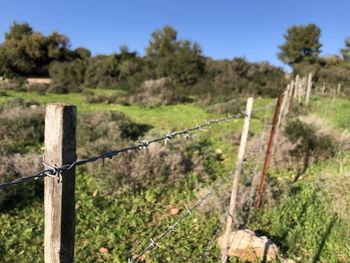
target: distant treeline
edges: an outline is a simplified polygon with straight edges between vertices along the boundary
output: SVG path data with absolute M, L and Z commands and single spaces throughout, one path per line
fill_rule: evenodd
M 242 58 L 236 58 L 232 60 L 214 60 L 203 55 L 199 44 L 186 40 L 178 39 L 176 30 L 169 26 L 153 32 L 144 56 L 140 56 L 137 52 L 129 51 L 127 46 L 120 47 L 118 52 L 108 55 L 100 55 L 92 56 L 89 50 L 82 47 L 72 50 L 68 37 L 56 32 L 46 36 L 39 32 L 34 31 L 30 24 L 13 22 L 5 36 L 4 42 L 0 44 L 0 76 L 7 78 L 33 77 L 52 77 L 51 90 L 59 92 L 75 92 L 87 88 L 103 88 L 120 89 L 132 94 L 141 94 L 152 96 L 163 94 L 164 100 L 170 103 L 182 100 L 186 97 L 194 96 L 207 101 L 228 101 L 239 94 L 275 97 L 286 84 L 286 74 L 281 68 L 275 67 L 266 62 L 260 63 L 251 63 Z M 350 83 L 350 39 L 346 40 L 346 46 L 342 51 L 342 56 L 336 56 L 324 58 L 319 57 L 321 45 L 319 42 L 320 30 L 315 24 L 304 26 L 294 26 L 288 29 L 285 39 L 285 43 L 279 47 L 280 51 L 279 56 L 282 61 L 290 65 L 295 73 L 303 74 L 311 70 L 319 81 Z
M 59 91 L 66 89 L 73 92 L 86 88 L 116 88 L 125 90 L 131 93 L 136 93 L 145 88 L 143 83 L 148 80 L 166 79 L 161 83 L 167 83 L 166 87 L 175 90 L 179 93 L 189 96 L 232 98 L 236 94 L 254 94 L 264 96 L 275 96 L 283 86 L 285 82 L 285 74 L 282 69 L 265 63 L 249 63 L 243 58 L 238 58 L 231 60 L 216 61 L 203 55 L 199 45 L 188 40 L 178 39 L 176 31 L 170 25 L 152 33 L 145 55 L 141 56 L 124 46 L 117 52 L 109 55 L 102 55 L 92 56 L 90 51 L 85 48 L 70 49 L 69 38 L 56 32 L 46 36 L 33 30 L 28 23 L 13 23 L 5 36 L 5 40 L 0 46 L 0 75 L 7 78 L 35 76 L 52 78 L 52 84 Z

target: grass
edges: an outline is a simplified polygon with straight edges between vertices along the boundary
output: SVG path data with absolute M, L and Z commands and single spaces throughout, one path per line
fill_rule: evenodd
M 251 227 L 256 230 L 260 229 L 277 243 L 284 256 L 296 259 L 301 258 L 303 262 L 350 262 L 350 244 L 349 203 L 349 183 L 344 184 L 344 180 L 348 180 L 349 176 L 348 172 L 350 168 L 350 153 L 348 152 L 334 158 L 323 163 L 311 166 L 308 170 L 303 179 L 291 185 L 289 192 L 285 191 L 283 195 L 274 207 L 265 207 L 257 211 L 254 218 L 255 222 Z M 279 179 L 284 175 L 278 174 Z
M 153 108 L 145 108 L 134 105 L 128 106 L 99 103 L 93 104 L 86 102 L 83 95 L 79 93 L 61 94 L 39 94 L 36 92 L 29 92 L 7 91 L 7 97 L 1 97 L 3 102 L 17 98 L 28 100 L 34 100 L 44 105 L 51 103 L 63 103 L 76 105 L 78 110 L 78 115 L 100 111 L 116 110 L 124 113 L 136 123 L 147 124 L 153 128 L 145 135 L 150 138 L 166 134 L 168 131 L 179 130 L 192 127 L 214 118 L 221 118 L 222 115 L 208 113 L 202 108 L 193 104 L 184 104 L 164 106 Z M 235 151 L 236 145 L 228 144 L 225 139 L 239 132 L 242 126 L 242 120 L 238 119 L 216 125 L 202 133 L 200 132 L 192 134 L 195 136 L 203 137 L 209 137 L 211 142 L 218 149 L 222 150 L 227 157 L 227 163 L 232 163 L 233 158 L 235 158 Z M 254 115 L 251 125 L 251 133 L 255 134 L 260 132 L 262 128 L 262 120 L 267 113 L 267 117 L 272 114 L 272 108 L 257 111 Z M 272 99 L 261 98 L 254 101 L 254 109 L 264 108 L 268 104 L 272 103 Z M 92 91 L 98 94 L 118 92 L 118 91 L 99 89 Z
M 179 208 L 183 209 L 195 201 L 197 191 L 204 187 L 195 176 L 191 175 L 179 184 L 169 186 L 165 189 L 155 188 L 144 191 L 122 195 L 117 198 L 106 195 L 100 195 L 101 185 L 93 178 L 97 175 L 78 171 L 77 176 L 77 198 L 76 262 L 126 262 L 127 258 L 136 254 L 149 244 L 149 238 L 157 236 L 176 220 L 177 216 L 172 216 L 165 207 L 170 204 Z M 1 97 L 2 102 L 18 98 L 37 101 L 42 104 L 57 102 L 75 104 L 78 109 L 78 115 L 100 111 L 115 110 L 123 112 L 135 122 L 151 125 L 153 128 L 146 134 L 147 138 L 165 134 L 169 131 L 178 130 L 195 126 L 213 118 L 221 118 L 221 115 L 207 113 L 204 109 L 192 104 L 173 105 L 154 108 L 142 108 L 134 105 L 129 106 L 102 104 L 90 104 L 86 102 L 81 94 L 53 94 L 41 95 L 31 92 L 22 92 L 8 91 L 6 97 Z M 25 204 L 15 204 L 9 209 L 0 214 L 1 227 L 0 232 L 0 262 L 11 262 L 15 257 L 18 262 L 43 262 L 43 203 L 41 195 L 27 200 Z M 168 248 L 161 253 L 153 253 L 146 257 L 152 262 L 172 262 L 195 261 L 209 251 L 206 262 L 216 262 L 218 253 L 214 235 L 219 224 L 219 219 L 216 214 L 195 214 L 181 224 L 175 235 L 171 235 L 161 244 Z M 237 145 L 228 142 L 232 136 L 238 136 L 243 123 L 242 118 L 215 125 L 201 132 L 195 132 L 191 135 L 200 139 L 207 138 L 212 145 L 211 150 L 222 149 L 227 168 L 232 167 L 235 159 Z M 261 128 L 261 113 L 257 112 L 252 122 L 252 133 L 258 133 Z M 257 107 L 266 105 L 270 100 L 261 99 L 256 101 Z M 107 248 L 108 253 L 100 253 L 99 248 Z M 208 250 L 206 246 L 211 240 L 214 245 Z M 42 190 L 42 182 L 35 182 Z M 222 171 L 222 167 L 214 167 L 218 171 Z M 104 95 L 104 91 L 98 90 L 97 93 Z M 93 193 L 98 191 L 97 196 Z
M 273 207 L 266 206 L 254 212 L 251 228 L 266 234 L 278 244 L 283 255 L 306 262 L 350 262 L 350 229 L 347 204 L 342 197 L 350 195 L 345 184 L 350 166 L 350 153 L 343 153 L 328 161 L 310 166 L 303 179 L 291 185 L 292 170 L 271 174 L 270 180 L 279 182 L 281 193 Z M 76 227 L 75 262 L 126 262 L 128 257 L 135 255 L 151 242 L 148 238 L 155 238 L 179 218 L 170 214 L 167 206 L 172 205 L 183 210 L 195 202 L 198 191 L 214 182 L 202 183 L 191 173 L 183 181 L 163 188 L 157 187 L 137 192 L 120 195 L 116 197 L 103 194 L 102 186 L 95 178 L 103 168 L 96 163 L 96 171 L 93 175 L 78 168 L 77 174 L 76 207 L 77 223 Z M 117 110 L 123 112 L 135 122 L 151 125 L 153 127 L 144 137 L 151 138 L 171 131 L 191 127 L 210 119 L 222 116 L 208 113 L 204 109 L 193 104 L 174 105 L 155 108 L 142 108 L 134 105 L 128 106 L 105 104 L 88 104 L 81 94 L 56 94 L 38 95 L 37 93 L 8 91 L 6 96 L 0 97 L 0 103 L 19 97 L 28 100 L 35 100 L 43 104 L 58 102 L 74 104 L 78 107 L 78 114 L 82 114 L 109 110 Z M 20 203 L 15 203 L 0 213 L 0 262 L 43 262 L 44 209 L 42 195 L 36 195 Z M 216 245 L 217 228 L 221 226 L 220 217 L 214 213 L 196 212 L 182 222 L 178 229 L 163 240 L 157 251 L 146 254 L 145 259 L 149 262 L 197 262 L 205 257 L 204 262 L 219 262 L 220 251 Z M 224 155 L 226 170 L 234 165 L 238 139 L 243 121 L 239 119 L 220 124 L 201 132 L 192 133 L 200 139 L 207 138 L 212 144 L 210 151 L 222 150 Z M 311 111 L 326 119 L 338 128 L 349 128 L 350 100 L 338 100 L 332 104 L 324 98 L 312 99 Z M 257 134 L 261 131 L 263 115 L 272 116 L 272 109 L 255 112 L 251 125 L 251 134 Z M 254 109 L 268 105 L 272 99 L 255 99 Z M 38 190 L 43 188 L 42 180 L 28 183 L 37 185 Z M 96 90 L 100 95 L 115 91 Z M 214 170 L 221 173 L 223 169 L 212 164 Z
M 334 100 L 330 98 L 319 97 L 312 100 L 312 108 L 311 106 L 312 111 L 322 118 L 326 119 L 336 127 L 342 129 L 350 129 L 350 100 L 344 99 L 338 99 Z

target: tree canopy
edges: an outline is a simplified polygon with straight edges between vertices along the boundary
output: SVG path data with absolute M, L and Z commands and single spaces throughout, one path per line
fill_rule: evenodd
M 347 37 L 344 42 L 345 42 L 345 47 L 341 49 L 341 53 L 343 57 L 344 61 L 350 62 L 350 37 Z
M 201 49 L 197 43 L 193 43 L 188 40 L 177 40 L 177 31 L 173 28 L 169 26 L 165 26 L 165 27 L 152 33 L 150 42 L 146 50 L 147 57 L 148 57 L 157 77 L 171 77 L 176 82 L 187 84 L 193 84 L 202 73 L 203 72 L 204 64 L 201 55 Z
M 69 49 L 70 43 L 69 39 L 66 36 L 56 32 L 51 33 L 49 36 L 44 36 L 42 33 L 34 31 L 28 23 L 18 23 L 14 22 L 10 27 L 9 31 L 5 34 L 5 38 L 4 42 L 0 44 L 0 61 L 2 61 L 0 68 L 0 74 L 10 77 L 18 75 L 22 76 L 35 75 L 48 75 L 48 65 L 53 61 L 68 61 L 80 56 L 82 50 L 78 50 L 77 54 Z M 83 55 L 87 55 L 86 51 Z
M 322 45 L 320 44 L 321 29 L 314 24 L 309 24 L 305 26 L 304 25 L 294 26 L 288 28 L 287 32 L 284 36 L 285 40 L 285 43 L 279 47 L 280 51 L 278 54 L 279 59 L 283 62 L 293 67 L 294 65 L 299 63 L 306 62 L 312 63 L 317 59 L 321 51 L 320 49 Z

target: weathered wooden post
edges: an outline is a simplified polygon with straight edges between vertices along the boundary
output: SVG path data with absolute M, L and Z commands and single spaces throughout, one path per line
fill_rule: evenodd
M 294 98 L 297 99 L 299 98 L 299 81 L 300 83 L 299 75 L 296 75 L 295 80 L 295 85 Z
M 246 116 L 244 120 L 244 124 L 242 133 L 241 138 L 237 161 L 236 164 L 236 169 L 234 175 L 230 201 L 229 212 L 227 218 L 226 229 L 223 237 L 222 246 L 222 251 L 221 263 L 227 263 L 227 255 L 229 247 L 229 241 L 230 233 L 232 229 L 233 217 L 235 212 L 236 206 L 236 201 L 237 197 L 239 180 L 240 176 L 242 162 L 243 162 L 248 135 L 251 116 L 252 109 L 253 105 L 253 98 L 251 97 L 247 99 L 246 112 Z
M 278 122 L 278 118 L 281 106 L 282 100 L 282 95 L 280 95 L 277 101 L 273 118 L 271 130 L 269 139 L 268 144 L 265 155 L 264 164 L 262 173 L 259 186 L 258 189 L 258 194 L 255 205 L 255 208 L 259 208 L 262 197 L 264 185 L 265 185 L 266 177 L 269 167 L 271 159 L 271 157 L 272 149 L 276 132 L 276 130 Z
M 61 172 L 61 173 L 46 177 L 44 181 L 45 186 L 44 195 L 45 219 L 44 248 L 44 255 L 45 263 L 70 263 L 74 261 L 74 245 L 75 223 L 75 166 L 70 169 Z M 46 106 L 45 127 L 45 145 L 44 162 L 49 167 L 60 166 L 73 163 L 76 159 L 76 107 L 71 105 L 54 104 L 50 104 Z
M 338 84 L 337 93 L 337 98 L 341 97 L 340 96 L 341 87 L 341 83 Z
M 307 86 L 306 96 L 305 101 L 306 105 L 308 105 L 310 97 L 312 84 L 312 73 L 309 73 L 308 77 Z

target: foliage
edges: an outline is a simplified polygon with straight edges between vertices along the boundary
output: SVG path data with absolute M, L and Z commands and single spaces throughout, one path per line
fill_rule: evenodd
M 267 63 L 250 63 L 243 58 L 236 58 L 231 61 L 226 60 L 220 61 L 207 60 L 206 72 L 204 74 L 206 77 L 193 87 L 191 94 L 197 95 L 201 98 L 207 100 L 209 104 L 221 103 L 225 102 L 240 95 L 247 96 L 262 96 L 273 97 L 277 96 L 286 82 L 283 70 L 272 66 Z
M 341 49 L 341 53 L 343 57 L 343 60 L 349 62 L 350 60 L 350 37 L 347 37 L 344 42 L 345 42 L 345 47 Z
M 49 73 L 52 79 L 52 85 L 53 87 L 57 86 L 66 88 L 70 92 L 76 92 L 80 91 L 83 87 L 82 85 L 84 82 L 86 67 L 86 63 L 81 60 L 76 60 L 69 62 L 55 62 L 50 65 Z M 54 87 L 53 89 L 49 91 L 55 91 Z M 54 93 L 60 93 L 59 91 Z
M 174 82 L 186 85 L 194 84 L 202 73 L 204 68 L 201 56 L 201 49 L 197 43 L 192 43 L 187 40 L 177 40 L 177 33 L 175 29 L 169 26 L 165 26 L 165 27 L 152 33 L 152 38 L 146 50 L 147 56 L 149 60 L 151 68 L 153 69 L 156 78 L 170 77 Z
M 0 136 L 2 139 L 0 143 L 0 154 L 3 155 L 14 153 L 24 153 L 37 148 L 39 143 L 43 142 L 44 136 L 43 132 L 44 128 L 44 113 L 43 108 L 39 107 L 37 102 L 33 101 L 25 102 L 22 100 L 15 100 L 0 106 Z
M 307 24 L 309 25 L 292 26 L 288 28 L 287 32 L 284 36 L 285 40 L 285 43 L 279 47 L 280 51 L 278 55 L 281 61 L 294 67 L 294 65 L 299 63 L 304 62 L 314 63 L 317 59 L 320 53 L 321 44 L 320 44 L 319 40 L 321 33 L 321 29 L 314 24 Z
M 11 26 L 9 32 L 5 33 L 5 40 L 0 46 L 0 61 L 2 61 L 0 68 L 0 74 L 8 77 L 20 75 L 20 76 L 37 75 L 47 75 L 47 66 L 53 61 L 63 61 L 72 59 L 73 52 L 68 49 L 69 45 L 69 39 L 65 36 L 56 32 L 54 32 L 47 37 L 39 32 L 33 31 L 32 27 L 27 23 L 20 24 L 15 22 Z
M 155 106 L 175 104 L 175 103 L 186 102 L 186 98 L 183 87 L 175 84 L 171 79 L 167 78 L 161 78 L 163 79 L 145 81 L 139 90 L 137 94 L 133 97 L 133 101 L 142 106 L 155 107 Z
M 348 180 L 348 176 L 339 169 L 340 163 L 346 172 L 349 166 L 349 154 L 347 153 L 339 157 L 328 160 L 321 164 L 312 165 L 305 175 L 304 179 L 292 184 L 287 173 L 279 175 L 280 181 L 283 180 L 291 187 L 284 189 L 284 194 L 277 198 L 278 202 L 274 207 L 266 206 L 256 210 L 251 227 L 262 234 L 267 235 L 278 245 L 283 256 L 295 259 L 300 259 L 304 262 L 348 262 L 350 258 L 350 251 L 348 246 L 346 245 L 349 241 L 349 211 L 346 203 L 342 202 L 343 198 L 348 198 Z M 340 203 L 345 206 L 340 208 Z M 342 211 L 346 211 L 344 215 Z

